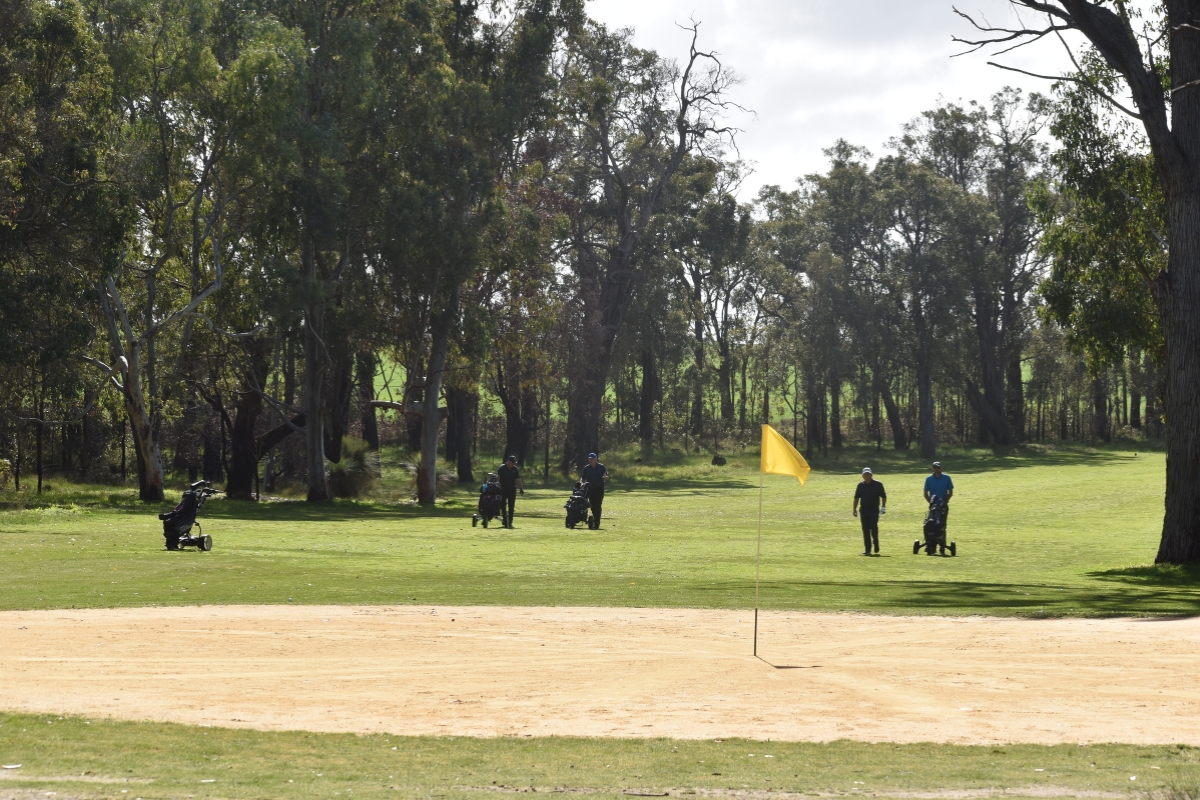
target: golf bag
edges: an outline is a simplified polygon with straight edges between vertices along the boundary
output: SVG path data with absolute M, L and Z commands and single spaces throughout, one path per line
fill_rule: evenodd
M 196 519 L 200 508 L 209 497 L 221 493 L 213 488 L 210 482 L 202 480 L 192 484 L 188 490 L 183 493 L 180 503 L 171 511 L 159 515 L 159 519 L 163 521 L 163 532 L 167 550 L 178 550 L 184 547 L 194 546 L 203 551 L 212 551 L 212 537 L 203 534 L 202 527 Z M 201 533 L 196 536 L 189 535 L 194 525 Z
M 956 543 L 952 541 L 947 544 L 947 516 L 948 508 L 946 504 L 941 498 L 934 496 L 931 500 L 928 513 L 923 523 L 923 540 L 914 541 L 913 554 L 917 554 L 923 546 L 927 555 L 946 554 L 948 550 L 951 556 L 956 556 L 957 552 Z
M 472 519 L 472 527 L 482 520 L 483 527 L 487 528 L 491 520 L 497 517 L 502 517 L 504 508 L 504 501 L 500 485 L 495 482 L 490 481 L 481 485 L 477 512 Z
M 576 525 L 588 521 L 590 505 L 588 499 L 589 484 L 581 481 L 576 483 L 574 490 L 564 507 L 566 511 L 565 526 L 569 529 L 574 529 Z

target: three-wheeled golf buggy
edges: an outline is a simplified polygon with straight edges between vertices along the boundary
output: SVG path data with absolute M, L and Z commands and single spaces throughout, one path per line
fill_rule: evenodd
M 497 477 L 495 473 L 489 473 L 488 479 L 480 488 L 480 495 L 476 514 L 472 515 L 472 527 L 475 527 L 481 520 L 484 528 L 487 528 L 491 520 L 497 517 L 502 517 L 504 512 L 504 499 Z
M 577 524 L 588 522 L 590 527 L 588 492 L 589 483 L 579 480 L 564 507 L 566 511 L 565 526 L 569 529 L 574 529 Z
M 918 554 L 923 546 L 927 555 L 933 556 L 937 554 L 946 555 L 948 550 L 950 556 L 957 556 L 956 542 L 951 541 L 947 544 L 947 516 L 948 508 L 946 504 L 941 498 L 934 496 L 930 502 L 929 511 L 923 523 L 923 540 L 914 541 L 913 554 Z
M 180 503 L 171 511 L 158 515 L 163 522 L 163 533 L 168 551 L 193 546 L 202 551 L 212 551 L 212 536 L 203 534 L 202 527 L 196 519 L 199 510 L 208 498 L 221 492 L 213 488 L 210 482 L 201 480 L 191 484 L 189 489 L 183 493 Z M 196 537 L 189 534 L 194 525 L 200 532 Z

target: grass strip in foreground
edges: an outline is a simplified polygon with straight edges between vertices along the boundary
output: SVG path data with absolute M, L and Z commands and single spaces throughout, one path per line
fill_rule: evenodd
M 934 792 L 1048 797 L 1075 794 L 1166 796 L 1171 789 L 1193 792 L 1200 783 L 1200 748 L 1186 746 L 1062 745 L 959 746 L 930 744 L 796 743 L 731 740 L 417 737 L 258 731 L 36 715 L 0 714 L 0 764 L 22 766 L 0 771 L 0 796 L 53 791 L 64 797 L 144 798 L 483 797 L 530 791 L 566 791 L 596 797 L 647 795 L 751 796 L 769 792 L 860 794 L 882 797 Z M 180 690 L 203 692 L 203 679 Z

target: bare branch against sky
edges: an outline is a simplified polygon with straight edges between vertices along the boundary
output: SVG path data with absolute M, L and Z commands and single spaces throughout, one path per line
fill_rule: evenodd
M 754 163 L 755 174 L 743 184 L 742 199 L 752 198 L 763 184 L 793 185 L 797 177 L 823 168 L 823 150 L 840 137 L 879 153 L 903 123 L 939 100 L 985 100 L 1004 85 L 1048 93 L 1050 82 L 987 65 L 989 59 L 1034 73 L 1057 75 L 1072 67 L 1058 39 L 1051 38 L 994 58 L 1001 46 L 953 58 L 967 48 L 951 39 L 978 33 L 953 8 L 994 24 L 1044 27 L 1045 20 L 1027 14 L 1018 19 L 1007 0 L 648 0 L 590 0 L 589 13 L 610 26 L 634 27 L 638 44 L 676 58 L 686 56 L 690 34 L 676 25 L 694 19 L 701 22 L 702 47 L 714 49 L 744 80 L 733 92 L 736 100 L 756 113 L 732 121 L 744 131 L 737 138 L 742 157 Z

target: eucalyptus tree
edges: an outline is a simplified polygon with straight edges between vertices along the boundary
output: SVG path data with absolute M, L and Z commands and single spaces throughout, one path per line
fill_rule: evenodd
M 77 3 L 32 1 L 0 4 L 0 296 L 7 298 L 0 306 L 0 392 L 5 398 L 3 436 L 14 445 L 15 473 L 19 486 L 23 442 L 32 427 L 39 452 L 46 431 L 81 423 L 85 440 L 93 429 L 97 395 L 96 382 L 78 374 L 77 359 L 93 335 L 90 276 L 123 235 L 123 219 L 105 168 L 112 118 L 109 112 L 110 71 Z M 85 473 L 90 448 L 80 456 Z
M 87 13 L 113 67 L 112 110 L 118 121 L 111 169 L 128 197 L 134 218 L 125 246 L 104 267 L 97 284 L 102 322 L 108 336 L 109 362 L 88 357 L 123 396 L 136 447 L 141 500 L 162 501 L 164 472 L 160 445 L 163 417 L 180 398 L 185 362 L 197 312 L 208 297 L 223 287 L 227 263 L 236 262 L 241 242 L 239 230 L 226 227 L 236 208 L 262 195 L 252 190 L 262 177 L 255 154 L 269 134 L 289 92 L 288 39 L 271 20 L 240 14 L 231 26 L 218 3 L 198 0 L 185 6 L 153 0 L 91 1 Z M 174 349 L 174 365 L 159 353 L 162 349 Z
M 1024 430 L 1021 355 L 1022 338 L 1031 321 L 1028 302 L 1040 274 L 1041 263 L 1037 245 L 1040 228 L 1029 203 L 1029 191 L 1041 175 L 1045 162 L 1045 147 L 1037 140 L 1045 125 L 1048 105 L 1039 94 L 1026 98 L 1010 88 L 994 95 L 990 106 L 946 104 L 926 112 L 907 126 L 899 144 L 903 153 L 926 164 L 964 191 L 985 199 L 995 217 L 995 226 L 980 231 L 985 237 L 974 242 L 963 241 L 960 249 L 977 349 L 977 366 L 964 365 L 964 380 L 968 399 L 983 424 L 981 435 L 1001 445 L 1013 444 Z
M 602 401 L 607 388 L 614 343 L 640 273 L 642 240 L 661 205 L 663 194 L 688 154 L 717 155 L 721 145 L 734 131 L 719 119 L 732 105 L 726 94 L 735 79 L 714 54 L 697 50 L 698 28 L 693 25 L 688 57 L 681 67 L 632 44 L 631 30 L 613 31 L 591 21 L 574 38 L 560 65 L 561 124 L 570 154 L 563 167 L 564 192 L 577 204 L 571 236 L 571 267 L 579 313 L 572 325 L 568 419 L 561 468 L 565 473 L 581 467 L 588 452 L 598 448 Z
M 1163 532 L 1156 560 L 1161 563 L 1200 563 L 1200 487 L 1195 480 L 1194 466 L 1200 458 L 1200 273 L 1200 228 L 1194 223 L 1200 211 L 1200 50 L 1196 46 L 1196 22 L 1200 17 L 1200 0 L 1169 0 L 1153 3 L 1146 18 L 1128 3 L 1103 0 L 1012 0 L 1014 5 L 1036 11 L 1048 21 L 1041 29 L 999 30 L 985 24 L 975 43 L 980 46 L 1071 30 L 1080 32 L 1089 42 L 1094 53 L 1119 80 L 1108 84 L 1085 69 L 1066 77 L 1140 122 L 1153 168 L 1153 190 L 1163 197 L 1167 253 L 1165 269 L 1146 275 L 1161 323 L 1165 345 L 1165 406 L 1168 432 L 1167 474 Z M 1132 97 L 1132 109 L 1115 97 L 1117 84 Z
M 925 165 L 899 155 L 883 158 L 874 170 L 878 188 L 879 226 L 889 234 L 885 249 L 887 290 L 900 311 L 899 346 L 903 349 L 915 373 L 918 396 L 918 441 L 923 458 L 935 458 L 937 448 L 934 412 L 934 378 L 944 354 L 943 342 L 958 328 L 956 310 L 961 307 L 965 287 L 958 266 L 985 233 L 991 218 L 984 202 L 966 192 Z
M 470 280 L 487 256 L 485 240 L 496 218 L 504 215 L 504 180 L 521 180 L 511 169 L 551 118 L 551 57 L 566 31 L 576 25 L 582 7 L 574 0 L 525 0 L 492 6 L 490 15 L 482 14 L 476 2 L 431 7 L 428 28 L 438 37 L 418 47 L 410 84 L 391 79 L 387 106 L 400 124 L 391 129 L 397 141 L 385 163 L 394 177 L 381 211 L 391 223 L 376 238 L 379 263 L 387 274 L 395 304 L 403 309 L 410 356 L 405 396 L 398 408 L 421 419 L 421 457 L 418 473 L 418 499 L 423 503 L 435 502 L 442 387 L 453 341 L 471 327 L 472 309 L 464 308 L 464 292 L 471 292 Z

